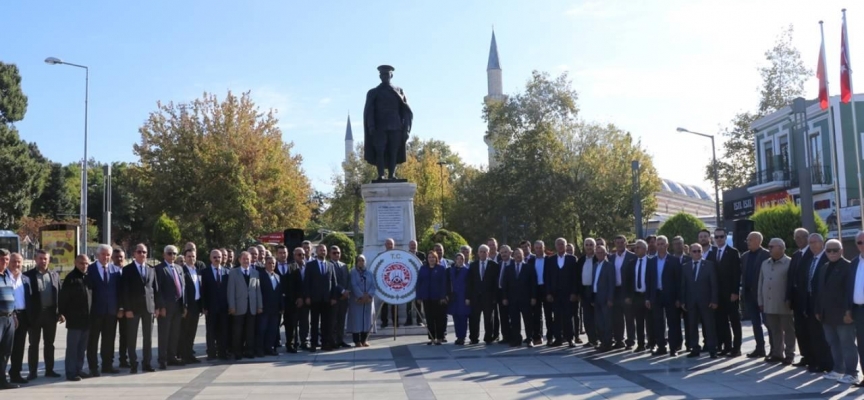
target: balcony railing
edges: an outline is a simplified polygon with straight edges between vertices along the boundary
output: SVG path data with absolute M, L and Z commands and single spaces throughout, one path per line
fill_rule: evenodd
M 770 169 L 758 170 L 756 171 L 752 180 L 750 186 L 762 185 L 772 183 L 782 183 L 784 187 L 790 187 L 792 178 L 796 174 L 788 169 L 782 168 L 768 168 Z

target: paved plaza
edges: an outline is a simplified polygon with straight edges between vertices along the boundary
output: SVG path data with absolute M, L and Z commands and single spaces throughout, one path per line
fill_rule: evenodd
M 286 354 L 236 363 L 203 363 L 186 367 L 171 367 L 166 371 L 131 375 L 126 372 L 77 382 L 44 378 L 42 365 L 39 378 L 20 389 L 0 393 L 0 399 L 120 399 L 124 400 L 153 399 L 399 400 L 568 399 L 672 399 L 743 398 L 762 400 L 837 398 L 864 398 L 864 391 L 823 379 L 800 368 L 765 363 L 745 358 L 689 359 L 681 355 L 674 359 L 620 351 L 597 356 L 593 350 L 580 348 L 513 348 L 503 345 L 453 346 L 451 329 L 450 343 L 440 346 L 426 346 L 424 336 L 376 337 L 369 348 L 321 353 Z M 58 371 L 61 375 L 65 348 L 65 326 L 58 329 L 57 349 Z M 196 346 L 198 355 L 204 354 L 204 327 L 202 318 Z M 753 339 L 745 335 L 745 351 L 753 349 Z

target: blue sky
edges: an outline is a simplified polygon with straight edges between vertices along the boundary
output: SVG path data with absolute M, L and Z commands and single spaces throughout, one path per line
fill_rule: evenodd
M 558 74 L 567 70 L 580 97 L 581 116 L 588 121 L 615 123 L 642 139 L 663 177 L 708 187 L 701 170 L 710 159 L 710 141 L 674 132 L 677 126 L 714 134 L 738 112 L 755 108 L 758 97 L 758 66 L 780 30 L 791 22 L 796 28 L 795 40 L 807 65 L 815 70 L 819 44 L 818 20 L 824 18 L 831 92 L 838 95 L 840 1 L 691 1 L 677 0 L 642 2 L 604 1 L 459 1 L 412 2 L 374 1 L 170 1 L 124 2 L 99 0 L 77 2 L 32 0 L 5 3 L 4 31 L 6 35 L 0 61 L 19 65 L 30 104 L 25 119 L 17 125 L 24 139 L 36 142 L 47 157 L 65 164 L 82 158 L 84 71 L 42 62 L 48 56 L 90 66 L 90 156 L 102 161 L 135 161 L 131 146 L 140 139 L 137 130 L 159 101 L 186 102 L 208 91 L 223 97 L 227 90 L 249 91 L 261 107 L 277 109 L 285 139 L 294 142 L 315 187 L 326 191 L 343 158 L 345 118 L 350 111 L 355 133 L 362 132 L 362 109 L 366 90 L 378 84 L 376 65 L 387 63 L 396 67 L 394 83 L 404 88 L 415 112 L 414 135 L 445 140 L 470 164 L 486 165 L 482 100 L 486 92 L 486 68 L 492 25 L 496 31 L 506 92 L 520 91 L 534 69 Z M 856 58 L 855 45 L 864 42 L 864 8 L 848 1 L 852 67 L 864 61 Z M 807 86 L 810 98 L 817 94 L 815 77 Z M 864 74 L 853 74 L 854 85 L 860 87 Z

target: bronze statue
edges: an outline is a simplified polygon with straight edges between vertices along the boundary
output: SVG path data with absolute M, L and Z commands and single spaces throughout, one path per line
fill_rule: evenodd
M 388 65 L 382 65 L 378 67 L 381 84 L 367 92 L 364 110 L 364 157 L 367 162 L 376 166 L 378 180 L 385 180 L 384 169 L 388 170 L 387 180 L 396 180 L 396 165 L 406 162 L 406 143 L 412 126 L 413 114 L 408 104 L 407 99 L 402 89 L 391 84 L 394 68 Z

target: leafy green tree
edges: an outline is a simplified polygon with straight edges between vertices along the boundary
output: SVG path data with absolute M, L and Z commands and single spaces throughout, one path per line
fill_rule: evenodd
M 341 251 L 340 261 L 348 265 L 353 266 L 357 254 L 355 245 L 353 240 L 352 240 L 345 234 L 338 232 L 333 232 L 325 236 L 320 243 L 327 245 L 329 252 L 329 247 L 335 245 L 339 247 Z
M 39 197 L 44 187 L 49 171 L 47 161 L 40 153 L 35 143 L 28 143 L 20 138 L 14 123 L 23 120 L 27 107 L 27 98 L 21 88 L 21 78 L 17 65 L 0 63 L 0 228 L 17 229 L 19 219 L 29 214 L 34 199 Z
M 176 221 L 175 221 L 163 213 L 156 220 L 153 226 L 153 233 L 151 238 L 153 258 L 161 254 L 165 246 L 170 245 L 178 245 L 180 241 L 181 237 L 180 229 Z
M 176 217 L 187 238 L 206 248 L 225 245 L 235 245 L 259 234 L 282 230 L 286 227 L 305 227 L 310 217 L 311 184 L 301 168 L 302 156 L 292 153 L 293 143 L 285 142 L 274 111 L 262 112 L 252 100 L 249 91 L 237 97 L 229 91 L 224 100 L 208 93 L 187 104 L 160 104 L 140 129 L 141 141 L 134 146 L 134 152 L 140 159 L 133 169 L 137 182 L 135 196 L 146 200 L 144 215 L 157 215 L 163 210 Z
M 765 58 L 768 64 L 758 68 L 763 81 L 759 90 L 761 96 L 756 112 L 747 111 L 738 113 L 730 122 L 730 126 L 724 129 L 720 134 L 726 138 L 722 146 L 722 154 L 718 160 L 718 177 L 721 190 L 726 190 L 747 185 L 755 172 L 755 132 L 749 127 L 753 122 L 790 104 L 794 98 L 806 95 L 804 85 L 813 74 L 802 60 L 799 50 L 793 44 L 794 26 L 790 25 L 778 36 L 773 47 L 765 52 Z M 710 161 L 705 168 L 705 180 L 713 180 L 713 166 Z
M 680 212 L 667 219 L 660 227 L 657 232 L 658 235 L 665 235 L 671 241 L 673 237 L 680 236 L 684 239 L 684 243 L 688 244 L 697 242 L 698 236 L 698 232 L 703 229 L 706 229 L 706 225 L 699 219 L 691 214 Z
M 424 252 L 427 254 L 431 251 L 436 243 L 441 243 L 444 248 L 446 258 L 453 259 L 463 245 L 467 245 L 466 241 L 459 233 L 440 228 L 437 232 L 430 228 L 423 233 L 423 234 L 418 242 L 419 250 Z M 420 260 L 425 262 L 427 260 Z
M 787 254 L 791 255 L 795 252 L 794 239 L 794 230 L 801 226 L 801 207 L 790 203 L 760 209 L 751 218 L 754 222 L 754 229 L 763 235 L 763 246 L 767 247 L 771 238 L 780 238 L 786 243 L 787 249 Z M 820 217 L 814 213 L 816 225 L 816 232 L 826 236 L 828 232 L 828 227 Z
M 45 187 L 39 197 L 34 200 L 32 206 L 30 214 L 33 216 L 45 216 L 57 221 L 65 219 L 78 213 L 75 192 L 74 188 L 70 188 L 67 184 L 65 167 L 59 163 L 51 163 Z

